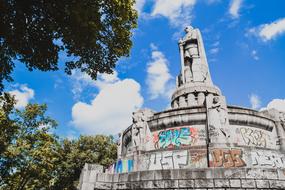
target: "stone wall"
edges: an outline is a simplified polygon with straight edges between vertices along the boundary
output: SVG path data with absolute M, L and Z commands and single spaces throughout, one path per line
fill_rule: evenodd
M 278 169 L 265 169 L 243 168 L 221 169 L 217 168 L 213 169 L 207 168 L 209 169 L 195 169 L 189 170 L 185 169 L 175 170 L 166 170 L 144 171 L 119 174 L 97 174 L 95 182 L 91 188 L 104 190 L 109 189 L 201 189 L 199 190 L 214 189 L 222 190 L 239 189 L 245 190 L 252 189 L 285 189 L 285 181 L 284 170 Z

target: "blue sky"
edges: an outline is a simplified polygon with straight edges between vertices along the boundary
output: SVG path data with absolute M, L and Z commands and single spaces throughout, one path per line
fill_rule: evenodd
M 6 90 L 15 94 L 18 100 L 17 108 L 22 109 L 28 102 L 46 103 L 48 107 L 48 114 L 58 121 L 59 125 L 55 132 L 60 136 L 73 138 L 81 134 L 116 134 L 128 126 L 131 122 L 131 113 L 140 108 L 148 108 L 159 111 L 169 108 L 171 94 L 175 88 L 175 78 L 180 69 L 179 54 L 177 40 L 184 35 L 183 29 L 187 25 L 198 27 L 202 32 L 210 70 L 213 82 L 220 88 L 227 99 L 228 104 L 257 109 L 274 108 L 285 111 L 285 14 L 284 10 L 285 4 L 283 0 L 268 1 L 262 0 L 258 1 L 242 0 L 225 1 L 219 0 L 138 0 L 136 6 L 139 13 L 138 28 L 134 30 L 133 43 L 130 57 L 120 59 L 113 75 L 100 75 L 96 83 L 87 76 L 75 70 L 72 76 L 68 76 L 61 70 L 54 72 L 41 72 L 37 71 L 29 72 L 21 63 L 17 62 L 13 74 L 14 82 L 6 84 Z M 59 65 L 63 66 L 64 53 L 62 53 Z

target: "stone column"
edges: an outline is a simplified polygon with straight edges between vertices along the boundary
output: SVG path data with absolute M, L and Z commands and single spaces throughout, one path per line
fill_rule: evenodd
M 197 105 L 196 98 L 195 100 L 195 95 L 193 93 L 189 93 L 187 97 L 187 102 L 189 107 L 192 107 Z
M 179 107 L 187 107 L 187 105 L 186 100 L 184 96 L 180 96 L 179 99 Z

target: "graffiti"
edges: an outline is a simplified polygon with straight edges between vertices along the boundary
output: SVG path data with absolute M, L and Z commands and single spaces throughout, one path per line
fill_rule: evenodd
M 194 143 L 196 141 L 197 137 L 197 128 L 183 127 L 181 128 L 173 128 L 166 130 L 158 132 L 160 133 L 155 133 L 153 134 L 153 138 L 155 146 L 155 148 L 172 148 L 179 147 L 185 145 L 190 145 Z
M 266 134 L 260 130 L 256 130 L 248 128 L 241 128 L 240 131 L 241 134 L 245 143 L 248 145 L 253 145 L 262 147 L 266 147 Z
M 242 150 L 238 149 L 233 149 L 229 150 L 225 149 L 215 149 L 211 151 L 212 160 L 210 163 L 211 167 L 223 167 L 227 168 L 232 167 L 240 167 L 247 166 L 242 158 Z
M 188 151 L 186 150 L 182 151 L 179 151 L 175 152 L 169 151 L 163 152 L 159 152 L 151 154 L 149 158 L 148 169 L 151 170 L 170 169 L 177 169 L 182 168 L 187 165 L 188 161 Z
M 202 149 L 196 150 L 192 149 L 194 150 L 188 150 L 170 151 L 156 152 L 145 156 L 145 158 L 140 160 L 140 167 L 139 165 L 140 170 L 157 170 L 172 169 L 199 168 L 203 168 L 207 166 L 207 155 L 206 150 Z
M 114 165 L 114 169 L 115 173 L 122 173 L 129 172 L 133 171 L 133 167 L 134 163 L 133 160 L 129 160 L 126 159 L 122 160 L 118 160 Z
M 278 168 L 285 168 L 285 161 L 283 156 L 281 155 L 275 154 L 277 153 L 267 152 L 262 151 L 260 152 L 251 152 L 252 163 L 253 165 L 254 166 L 269 167 Z

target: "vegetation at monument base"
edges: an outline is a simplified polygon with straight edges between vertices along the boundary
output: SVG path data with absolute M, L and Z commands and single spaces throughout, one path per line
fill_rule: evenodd
M 58 69 L 59 51 L 65 51 L 68 57 L 73 58 L 65 62 L 65 73 L 70 74 L 73 69 L 79 69 L 91 76 L 95 80 L 98 73 L 112 73 L 112 69 L 119 58 L 123 56 L 128 56 L 132 45 L 131 38 L 132 34 L 131 30 L 137 26 L 137 13 L 133 6 L 135 0 L 72 0 L 74 1 L 66 0 L 30 1 L 10 0 L 8 1 L 0 1 L 0 91 L 3 91 L 3 81 L 12 81 L 11 73 L 15 66 L 17 60 L 24 64 L 31 71 L 35 69 L 43 71 L 50 71 Z
M 27 105 L 24 110 L 18 110 L 14 109 L 15 99 L 8 94 L 4 93 L 0 97 L 0 185 L 0 189 L 22 190 L 35 189 L 55 189 L 53 190 L 66 189 L 71 190 L 76 188 L 79 178 L 81 170 L 85 163 L 98 163 L 106 167 L 115 161 L 116 157 L 116 145 L 111 137 L 101 135 L 93 136 L 81 136 L 76 140 L 60 139 L 50 132 L 57 126 L 56 121 L 46 115 L 47 105 L 31 104 Z

